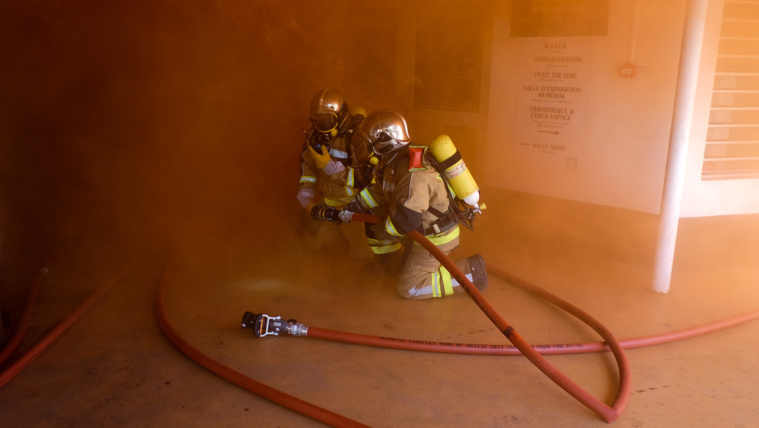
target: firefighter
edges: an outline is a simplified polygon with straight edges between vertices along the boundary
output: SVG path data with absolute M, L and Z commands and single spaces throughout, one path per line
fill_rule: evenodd
M 351 145 L 354 130 L 367 114 L 363 108 L 355 108 L 352 112 L 338 90 L 326 86 L 315 94 L 311 102 L 309 116 L 311 127 L 306 136 L 301 155 L 301 172 L 297 199 L 304 210 L 302 217 L 307 235 L 307 242 L 312 249 L 319 249 L 327 242 L 342 234 L 349 241 L 351 257 L 363 260 L 370 260 L 374 257 L 368 247 L 365 234 L 361 225 L 315 222 L 308 214 L 316 203 L 320 202 L 330 207 L 342 209 L 371 178 L 370 174 L 361 166 L 366 165 L 367 159 L 365 152 L 355 153 Z
M 433 243 L 447 256 L 459 245 L 459 224 L 451 206 L 447 186 L 427 156 L 427 147 L 414 145 L 410 139 L 406 122 L 403 116 L 395 111 L 383 109 L 370 113 L 358 128 L 354 138 L 367 146 L 377 158 L 375 169 L 375 183 L 363 189 L 338 215 L 341 221 L 349 222 L 353 212 L 381 212 L 379 224 L 372 228 L 376 245 L 369 244 L 376 254 L 386 256 L 404 252 L 403 262 L 397 284 L 397 291 L 401 297 L 412 299 L 423 299 L 443 297 L 464 292 L 460 284 L 430 253 L 417 243 L 406 240 L 403 246 L 404 236 L 408 231 L 418 231 Z M 480 292 L 485 291 L 488 281 L 483 260 L 479 253 L 467 258 L 456 260 L 455 264 L 470 280 Z

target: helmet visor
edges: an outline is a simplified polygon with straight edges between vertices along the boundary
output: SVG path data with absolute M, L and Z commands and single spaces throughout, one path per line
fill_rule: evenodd
M 391 152 L 402 145 L 402 144 L 397 141 L 385 132 L 382 132 L 376 140 L 372 146 L 374 152 L 379 155 L 383 155 Z
M 336 113 L 318 113 L 311 116 L 310 120 L 312 124 L 316 130 L 322 133 L 328 133 L 333 130 L 337 127 L 337 120 L 338 118 Z

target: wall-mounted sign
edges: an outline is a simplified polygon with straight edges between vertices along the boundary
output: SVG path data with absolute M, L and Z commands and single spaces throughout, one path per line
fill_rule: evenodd
M 578 169 L 585 135 L 585 123 L 587 108 L 591 50 L 590 40 L 585 39 L 524 39 L 522 43 L 520 56 L 515 125 L 515 142 L 519 147 L 518 153 L 524 160 L 554 170 L 573 171 Z
M 482 51 L 486 32 L 482 29 L 489 28 L 487 18 L 491 12 L 486 2 L 470 0 L 466 2 L 451 2 L 444 7 L 439 7 L 437 2 L 426 1 L 430 6 L 422 8 L 425 12 L 418 14 L 416 24 L 416 43 L 414 63 L 414 108 L 425 109 L 470 112 L 479 112 L 482 69 L 483 65 Z
M 560 37 L 583 36 L 602 36 L 607 35 L 609 10 L 609 0 L 512 0 L 511 37 Z

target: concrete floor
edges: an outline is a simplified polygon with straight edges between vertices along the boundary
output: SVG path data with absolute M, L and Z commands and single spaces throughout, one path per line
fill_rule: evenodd
M 244 311 L 280 315 L 316 327 L 379 336 L 447 342 L 502 344 L 507 342 L 465 294 L 435 301 L 407 301 L 396 297 L 391 280 L 364 272 L 362 262 L 351 259 L 340 242 L 326 246 L 338 257 L 332 259 L 304 247 L 294 228 L 286 225 L 273 232 L 235 231 L 199 236 L 176 247 L 169 263 L 160 252 L 141 259 L 143 252 L 107 246 L 94 237 L 71 247 L 52 267 L 44 281 L 30 334 L 15 357 L 29 348 L 95 290 L 136 259 L 138 263 L 114 288 L 25 370 L 0 389 L 0 425 L 4 427 L 187 427 L 214 426 L 309 427 L 323 424 L 261 398 L 205 370 L 175 348 L 162 333 L 155 316 L 156 289 L 166 266 L 170 266 L 166 295 L 168 316 L 181 335 L 205 354 L 258 381 L 365 424 L 377 427 L 549 427 L 588 427 L 608 424 L 564 392 L 522 357 L 464 356 L 380 349 L 293 336 L 257 338 L 239 326 Z M 530 197 L 512 198 L 508 205 L 533 214 L 516 217 L 505 204 L 491 202 L 476 231 L 463 233 L 459 256 L 481 251 L 486 261 L 541 286 L 575 304 L 601 321 L 620 339 L 666 333 L 758 310 L 757 216 L 682 220 L 671 293 L 661 296 L 649 290 L 655 217 L 615 210 L 604 211 L 617 224 L 606 229 L 590 214 L 599 208 L 576 203 L 562 212 L 536 210 Z M 759 347 L 756 340 L 759 322 L 754 321 L 708 335 L 664 345 L 628 350 L 634 387 L 627 409 L 612 425 L 620 427 L 657 427 L 680 426 L 747 427 L 759 425 Z M 599 338 L 576 320 L 493 276 L 485 296 L 523 337 L 534 344 L 592 342 Z M 548 360 L 591 394 L 610 404 L 617 389 L 616 366 L 608 353 L 549 356 Z M 583 218 L 573 233 L 560 233 L 554 220 L 543 230 L 525 218 L 567 217 L 568 210 Z M 511 218 L 506 227 L 496 227 L 495 219 Z

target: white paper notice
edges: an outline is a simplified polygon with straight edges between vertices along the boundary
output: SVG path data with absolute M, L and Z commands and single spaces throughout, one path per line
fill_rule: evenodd
M 554 171 L 577 171 L 580 166 L 584 138 L 590 73 L 591 41 L 587 39 L 562 39 L 526 38 L 521 40 L 522 45 L 519 67 L 519 82 L 515 124 L 515 141 L 518 146 L 517 153 L 530 165 Z

